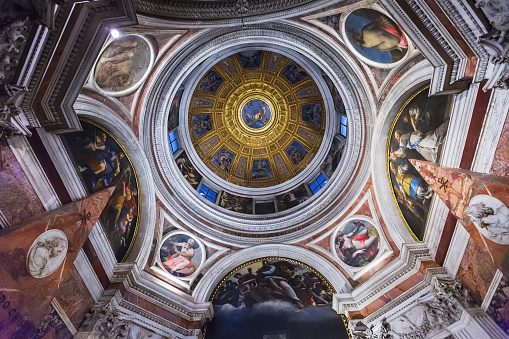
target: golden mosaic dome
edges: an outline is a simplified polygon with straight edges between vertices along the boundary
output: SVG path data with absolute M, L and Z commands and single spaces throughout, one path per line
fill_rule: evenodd
M 193 145 L 198 155 L 207 167 L 219 177 L 235 185 L 253 188 L 269 187 L 283 183 L 291 179 L 308 166 L 320 147 L 326 126 L 326 111 L 321 94 L 314 80 L 303 67 L 287 57 L 273 52 L 256 50 L 248 50 L 226 57 L 207 71 L 194 90 L 188 110 L 188 127 Z

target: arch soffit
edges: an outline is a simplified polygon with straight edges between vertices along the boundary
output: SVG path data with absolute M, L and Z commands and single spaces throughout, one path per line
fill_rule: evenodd
M 272 238 L 284 241 L 307 234 L 326 225 L 357 195 L 360 188 L 367 180 L 369 157 L 363 157 L 363 152 L 370 152 L 374 111 L 374 103 L 367 84 L 361 78 L 355 64 L 347 59 L 347 54 L 311 32 L 285 23 L 276 23 L 269 26 L 259 25 L 247 30 L 239 30 L 228 28 L 206 30 L 192 37 L 164 61 L 153 75 L 140 109 L 140 135 L 154 173 L 163 172 L 164 178 L 154 175 L 156 184 L 163 194 L 162 200 L 165 205 L 189 225 L 212 238 L 234 243 L 252 243 L 261 242 L 256 237 L 245 238 L 202 227 L 203 223 L 188 214 L 179 213 L 174 207 L 183 204 L 197 211 L 206 222 L 218 225 L 227 225 L 232 230 L 265 233 L 271 233 L 276 227 L 278 231 L 287 230 L 304 223 L 313 225 L 292 233 Z M 327 73 L 343 96 L 349 121 L 348 145 L 344 159 L 339 170 L 343 175 L 333 178 L 333 183 L 313 203 L 302 208 L 302 213 L 284 216 L 274 220 L 258 220 L 253 216 L 244 216 L 242 220 L 211 205 L 204 209 L 204 202 L 198 199 L 198 194 L 190 190 L 172 160 L 166 140 L 166 122 L 169 105 L 173 96 L 181 82 L 191 73 L 194 66 L 227 48 L 251 42 L 260 43 L 260 41 L 279 45 L 306 55 Z M 338 201 L 338 196 L 342 197 L 334 212 L 325 217 L 319 213 L 332 203 Z M 180 192 L 178 197 L 168 193 L 169 191 Z M 313 224 L 310 219 L 318 220 L 317 215 L 320 220 Z M 344 193 L 344 188 L 349 185 L 350 189 Z M 357 174 L 354 180 L 353 175 L 357 170 Z
M 155 186 L 152 178 L 149 164 L 142 147 L 130 127 L 119 117 L 118 113 L 113 110 L 108 106 L 89 97 L 79 95 L 74 106 L 77 113 L 80 117 L 88 118 L 98 123 L 103 126 L 115 136 L 126 150 L 138 174 L 139 186 L 139 200 L 141 215 L 138 225 L 138 230 L 134 245 L 125 263 L 116 263 L 115 270 L 123 270 L 123 267 L 134 265 L 143 268 L 148 260 L 156 222 L 156 213 Z M 104 246 L 110 246 L 109 242 L 104 238 Z
M 289 245 L 277 244 L 265 244 L 252 247 L 236 252 L 221 259 L 214 264 L 203 277 L 197 285 L 193 293 L 193 296 L 196 302 L 208 302 L 214 290 L 221 281 L 230 271 L 246 262 L 266 257 L 278 257 L 296 260 L 304 263 L 313 268 L 325 277 L 332 285 L 337 293 L 348 293 L 352 290 L 352 286 L 348 281 L 334 265 L 323 257 L 315 253 L 303 248 Z
M 409 97 L 418 89 L 429 83 L 433 72 L 433 67 L 425 60 L 417 64 L 408 71 L 402 77 L 394 86 L 388 94 L 379 112 L 373 133 L 373 149 L 371 155 L 371 162 L 374 193 L 376 200 L 380 207 L 381 215 L 386 225 L 390 235 L 400 250 L 403 243 L 415 242 L 409 231 L 406 227 L 400 216 L 398 209 L 394 201 L 389 183 L 387 171 L 387 155 L 386 150 L 388 137 L 389 132 L 394 119 L 400 108 Z

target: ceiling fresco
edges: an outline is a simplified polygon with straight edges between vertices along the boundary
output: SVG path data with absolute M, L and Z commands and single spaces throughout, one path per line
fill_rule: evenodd
M 321 144 L 326 124 L 326 113 L 323 99 L 315 82 L 306 70 L 300 65 L 286 57 L 273 52 L 256 50 L 247 50 L 225 58 L 209 69 L 198 83 L 193 93 L 189 107 L 188 126 L 193 145 L 200 158 L 215 174 L 233 184 L 251 188 L 275 186 L 289 180 L 306 168 L 316 154 Z
M 254 338 L 349 338 L 341 317 L 337 316 L 332 309 L 332 296 L 336 292 L 330 283 L 318 271 L 301 262 L 287 258 L 275 257 L 266 257 L 246 262 L 232 270 L 228 275 L 224 277 L 216 288 L 211 299 L 215 315 L 214 320 L 207 329 L 207 338 Z
M 429 85 L 415 92 L 400 109 L 391 127 L 387 147 L 387 155 L 388 173 L 393 195 L 402 217 L 411 234 L 417 239 L 423 241 L 425 232 L 426 220 L 429 212 L 433 191 L 414 167 L 409 160 L 414 159 L 435 162 L 439 161 L 441 150 L 448 128 L 450 105 L 450 96 L 429 97 Z

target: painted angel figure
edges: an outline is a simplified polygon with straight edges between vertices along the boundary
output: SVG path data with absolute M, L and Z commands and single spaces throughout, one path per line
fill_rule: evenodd
M 394 137 L 399 144 L 399 148 L 392 153 L 392 157 L 395 161 L 396 157 L 405 158 L 407 149 L 413 149 L 419 152 L 426 161 L 432 162 L 436 162 L 437 158 L 438 148 L 444 141 L 447 131 L 449 119 L 446 119 L 437 129 L 424 133 L 419 130 L 415 130 L 406 134 L 397 129 L 394 133 Z

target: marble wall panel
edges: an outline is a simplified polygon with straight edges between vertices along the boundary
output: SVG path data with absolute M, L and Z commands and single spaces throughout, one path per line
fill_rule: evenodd
M 15 225 L 34 216 L 46 212 L 37 195 L 24 172 L 10 148 L 5 142 L 0 142 L 0 197 L 0 209 L 6 220 L 9 225 Z
M 85 314 L 89 311 L 94 304 L 94 301 L 88 290 L 75 267 L 72 267 L 67 277 L 62 282 L 58 291 L 55 297 L 67 316 L 77 330 L 80 327 L 84 319 Z
M 457 276 L 462 284 L 469 289 L 474 300 L 480 305 L 485 297 L 497 269 L 493 263 L 490 253 L 487 251 L 486 247 L 480 247 L 474 239 L 470 238 L 468 242 L 467 246 L 458 271 Z
M 491 173 L 498 176 L 509 176 L 509 114 L 508 114 L 501 134 L 492 164 Z

